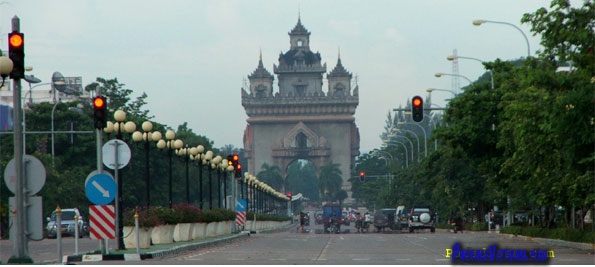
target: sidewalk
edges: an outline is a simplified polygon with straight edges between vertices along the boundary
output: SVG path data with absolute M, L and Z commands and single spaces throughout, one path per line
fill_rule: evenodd
M 234 240 L 246 238 L 253 234 L 264 232 L 273 232 L 286 230 L 296 225 L 291 224 L 286 227 L 278 229 L 263 230 L 255 231 L 244 231 L 228 235 L 213 237 L 181 242 L 175 242 L 168 244 L 163 244 L 153 245 L 146 249 L 140 249 L 140 254 L 138 254 L 136 248 L 120 250 L 110 250 L 107 254 L 103 255 L 98 251 L 94 251 L 84 252 L 79 255 L 64 256 L 63 263 L 67 264 L 75 262 L 95 262 L 112 260 L 127 261 L 136 261 L 166 257 L 183 253 L 189 251 L 204 248 L 215 245 L 229 243 Z

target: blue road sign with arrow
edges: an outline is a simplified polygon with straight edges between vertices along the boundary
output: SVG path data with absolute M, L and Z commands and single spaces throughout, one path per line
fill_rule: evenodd
M 236 201 L 236 208 L 235 206 L 236 211 L 241 212 L 245 211 L 246 209 L 247 204 L 245 200 L 241 198 L 238 198 Z
M 100 173 L 89 177 L 85 183 L 85 187 L 86 195 L 91 202 L 96 205 L 107 205 L 115 199 L 117 188 L 116 183 L 113 178 L 109 175 L 104 173 Z

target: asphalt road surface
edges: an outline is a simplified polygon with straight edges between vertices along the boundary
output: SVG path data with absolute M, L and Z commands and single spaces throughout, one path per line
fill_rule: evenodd
M 548 246 L 531 240 L 486 232 L 468 232 L 456 234 L 438 229 L 435 234 L 425 230 L 413 233 L 406 232 L 356 233 L 352 223 L 349 227 L 343 226 L 344 230 L 349 228 L 349 233 L 331 234 L 322 232 L 322 225 L 310 225 L 307 232 L 298 232 L 295 227 L 272 233 L 258 233 L 246 238 L 236 240 L 231 243 L 214 246 L 164 258 L 133 261 L 76 262 L 76 264 L 109 265 L 137 264 L 174 265 L 186 264 L 199 265 L 288 265 L 292 264 L 303 265 L 406 265 L 429 264 L 449 265 L 453 263 L 446 257 L 447 249 L 452 249 L 454 244 L 458 243 L 466 249 L 480 249 L 495 245 L 500 249 L 520 249 L 530 251 L 537 249 L 554 252 L 553 257 L 548 258 L 548 264 L 586 264 L 595 265 L 595 258 L 592 251 L 558 246 Z M 29 253 L 36 263 L 56 262 L 57 256 L 56 239 L 29 242 Z M 79 241 L 79 252 L 98 249 L 98 241 L 86 238 Z M 74 255 L 74 241 L 72 237 L 63 238 L 63 246 L 64 255 Z M 12 246 L 7 246 L 9 242 L 4 240 L 0 242 L 2 260 L 5 264 L 12 252 Z

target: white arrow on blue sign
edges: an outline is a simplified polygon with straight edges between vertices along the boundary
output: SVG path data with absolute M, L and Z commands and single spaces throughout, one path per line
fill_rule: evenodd
M 103 173 L 100 174 L 96 174 L 90 177 L 86 180 L 85 187 L 86 195 L 91 202 L 96 205 L 104 205 L 108 204 L 114 200 L 116 195 L 117 187 L 116 183 L 110 175 Z
M 238 198 L 236 201 L 236 208 L 235 206 L 236 211 L 241 212 L 245 211 L 246 209 L 247 204 L 245 200 L 241 198 Z

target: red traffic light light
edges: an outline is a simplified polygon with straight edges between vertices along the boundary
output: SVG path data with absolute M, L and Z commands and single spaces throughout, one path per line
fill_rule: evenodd
M 93 115 L 94 119 L 94 127 L 99 130 L 105 128 L 107 125 L 107 108 L 106 101 L 105 97 L 101 96 L 96 96 L 93 100 L 93 107 L 94 111 Z
M 287 197 L 291 199 L 292 195 L 292 193 L 287 193 Z
M 423 113 L 423 98 L 419 96 L 414 96 L 412 100 L 412 117 L 415 122 L 421 122 L 423 119 L 424 114 Z
M 24 40 L 24 34 L 19 32 L 11 32 L 8 37 L 9 45 L 9 57 L 12 61 L 13 65 L 10 75 L 12 79 L 24 79 L 25 65 Z
M 10 33 L 9 36 L 9 43 L 11 48 L 21 48 L 23 45 L 24 41 L 23 34 L 21 33 Z
M 96 97 L 95 97 L 93 101 L 93 105 L 94 109 L 101 109 L 105 107 L 106 103 L 105 104 L 105 99 L 102 97 L 98 96 Z
M 422 97 L 417 96 L 415 97 L 414 97 L 412 101 L 413 107 L 418 107 L 422 106 L 423 102 L 424 101 L 420 98 Z
M 239 161 L 239 155 L 235 154 L 233 155 L 232 156 L 232 161 L 237 162 Z

